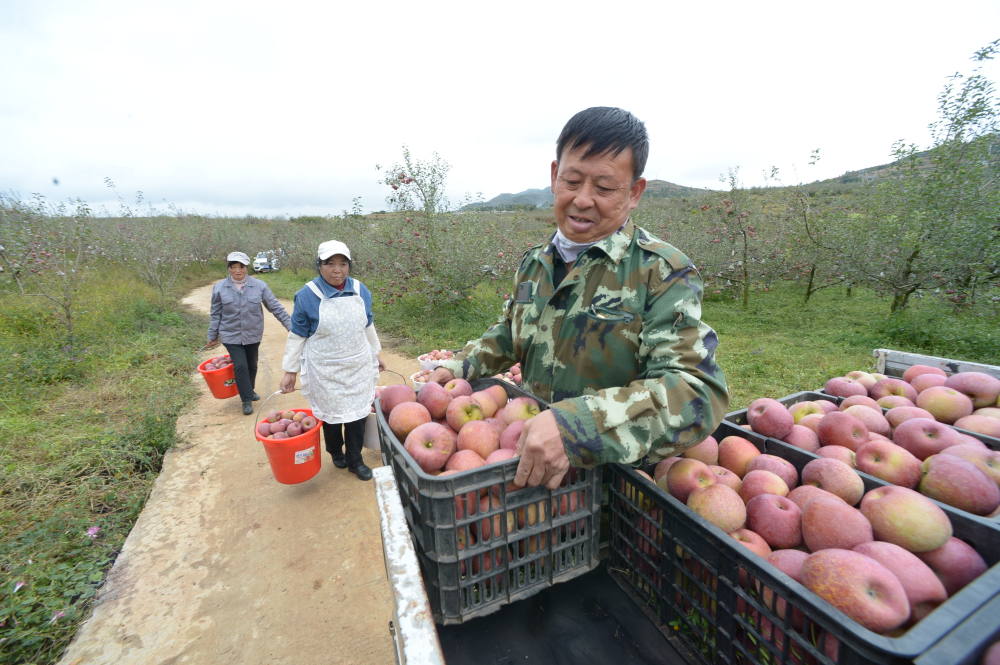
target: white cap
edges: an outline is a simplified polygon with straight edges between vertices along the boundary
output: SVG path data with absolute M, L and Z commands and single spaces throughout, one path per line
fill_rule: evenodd
M 318 248 L 318 259 L 325 260 L 332 256 L 339 254 L 345 256 L 351 262 L 351 256 L 347 245 L 342 242 L 335 240 L 330 240 L 320 244 Z
M 241 263 L 246 266 L 249 266 L 251 263 L 250 259 L 247 254 L 242 252 L 236 251 L 228 254 L 226 260 L 227 264 L 233 262 L 237 262 Z

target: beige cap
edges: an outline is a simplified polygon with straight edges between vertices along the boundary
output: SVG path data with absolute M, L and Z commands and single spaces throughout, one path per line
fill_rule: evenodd
M 226 260 L 227 264 L 233 262 L 237 262 L 241 263 L 246 266 L 250 266 L 251 261 L 247 254 L 242 252 L 236 251 L 228 254 Z
M 345 256 L 350 262 L 351 258 L 350 251 L 345 243 L 335 240 L 330 240 L 320 244 L 318 248 L 318 258 L 321 260 L 325 260 L 330 257 L 339 254 Z

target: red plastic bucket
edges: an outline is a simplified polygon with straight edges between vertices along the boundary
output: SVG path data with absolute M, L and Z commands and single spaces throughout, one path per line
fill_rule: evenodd
M 214 359 L 209 359 L 198 365 L 198 370 L 204 378 L 213 396 L 219 399 L 224 399 L 232 397 L 238 394 L 234 371 L 234 366 L 231 364 L 221 369 L 211 370 L 205 368 L 205 366 Z
M 281 439 L 271 439 L 261 435 L 256 424 L 254 430 L 255 438 L 263 444 L 275 479 L 280 483 L 289 484 L 301 483 L 315 476 L 321 468 L 320 433 L 323 425 L 318 422 L 315 427 L 298 436 Z M 311 409 L 290 409 L 293 411 L 302 412 L 311 417 Z

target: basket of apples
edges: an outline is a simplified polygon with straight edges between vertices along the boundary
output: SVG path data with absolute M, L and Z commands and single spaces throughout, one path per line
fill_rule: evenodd
M 234 369 L 230 356 L 225 355 L 209 359 L 198 365 L 198 370 L 204 378 L 213 396 L 218 399 L 224 399 L 232 397 L 239 393 L 236 385 Z
M 420 365 L 421 370 L 432 370 L 439 365 L 441 361 L 450 359 L 454 356 L 454 352 L 446 349 L 436 349 L 420 355 L 417 359 Z
M 276 481 L 286 484 L 295 484 L 310 479 L 318 473 L 321 467 L 321 457 L 319 448 L 321 427 L 319 422 L 313 415 L 311 409 L 291 409 L 283 411 L 271 411 L 264 420 L 255 425 L 254 433 L 257 440 L 263 444 Z

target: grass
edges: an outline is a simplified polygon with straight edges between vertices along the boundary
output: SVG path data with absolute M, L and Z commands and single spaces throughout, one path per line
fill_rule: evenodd
M 43 302 L 6 293 L 0 300 L 0 377 L 6 384 L 0 403 L 0 654 L 0 665 L 55 662 L 88 612 L 91 601 L 144 504 L 166 451 L 176 443 L 176 419 L 198 390 L 189 379 L 204 340 L 205 318 L 185 311 L 176 303 L 188 290 L 225 276 L 222 264 L 185 270 L 168 303 L 125 271 L 109 268 L 86 278 L 86 300 L 77 319 L 78 356 L 70 362 L 61 349 L 59 322 Z M 717 356 L 728 376 L 734 410 L 761 396 L 777 397 L 820 386 L 831 376 L 873 367 L 872 349 L 884 347 L 996 364 L 1000 355 L 1000 331 L 996 308 L 958 314 L 930 299 L 918 300 L 905 314 L 887 318 L 887 301 L 857 288 L 851 298 L 842 291 L 821 291 L 804 307 L 798 287 L 783 284 L 767 292 L 755 292 L 748 309 L 717 295 L 704 302 L 703 318 L 717 330 L 721 342 Z M 433 348 L 458 348 L 484 331 L 499 316 L 502 300 L 492 283 L 482 285 L 469 300 L 439 308 L 411 298 L 386 307 L 378 298 L 388 276 L 356 275 L 372 288 L 379 330 L 384 337 L 398 341 L 397 352 L 413 356 Z M 290 298 L 313 274 L 285 271 L 261 276 L 280 298 Z
M 164 453 L 176 442 L 176 417 L 197 393 L 189 377 L 204 334 L 202 320 L 184 312 L 173 302 L 166 303 L 123 271 L 108 269 L 86 278 L 87 301 L 78 313 L 78 355 L 72 362 L 61 356 L 60 329 L 41 300 L 7 296 L 0 306 L 0 378 L 6 379 L 4 395 L 0 402 L 0 557 L 0 664 L 54 663 L 89 610 L 90 602 L 136 519 L 159 472 Z

